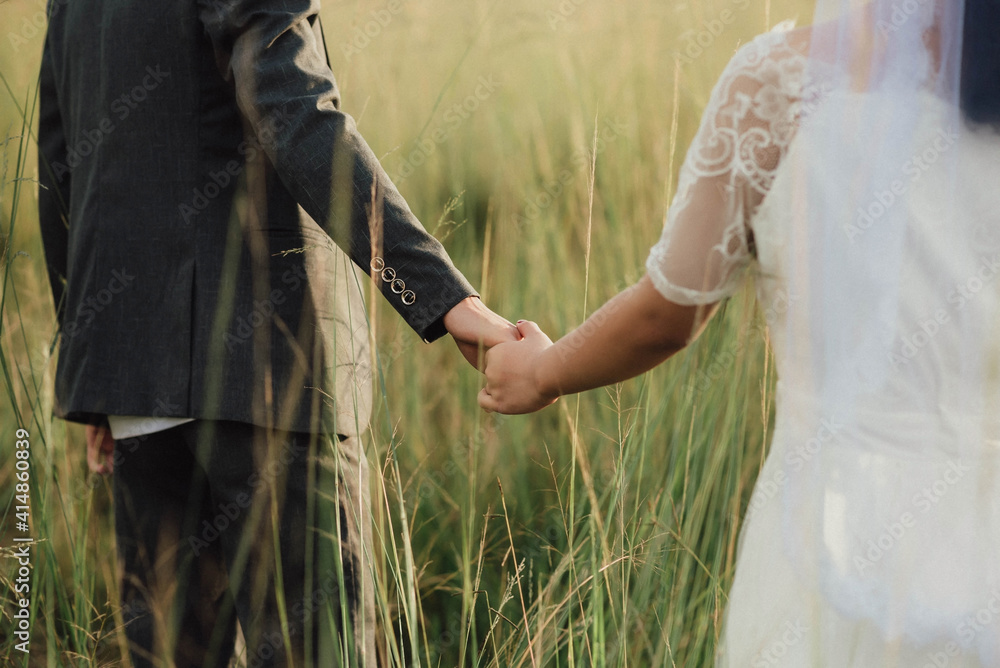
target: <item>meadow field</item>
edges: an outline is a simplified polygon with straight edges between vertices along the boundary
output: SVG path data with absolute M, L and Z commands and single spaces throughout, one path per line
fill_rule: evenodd
M 475 403 L 482 379 L 445 339 L 427 347 L 383 302 L 369 304 L 378 344 L 376 406 L 367 445 L 376 518 L 380 639 L 391 666 L 710 667 L 726 609 L 742 518 L 767 446 L 774 377 L 762 314 L 750 285 L 725 304 L 698 342 L 653 372 L 615 387 L 566 398 L 535 416 L 507 417 L 484 414 Z M 506 0 L 341 0 L 325 2 L 322 15 L 330 59 L 348 111 L 414 210 L 495 310 L 511 319 L 533 319 L 555 339 L 643 274 L 647 251 L 658 238 L 681 163 L 717 76 L 739 45 L 788 18 L 808 23 L 810 5 L 800 0 Z M 109 481 L 87 474 L 82 428 L 52 417 L 55 321 L 38 231 L 35 146 L 36 82 L 45 26 L 43 0 L 0 1 L 0 257 L 2 261 L 0 388 L 0 657 L 13 666 L 123 666 Z M 17 650 L 17 460 L 17 429 L 30 433 L 31 587 L 30 654 Z

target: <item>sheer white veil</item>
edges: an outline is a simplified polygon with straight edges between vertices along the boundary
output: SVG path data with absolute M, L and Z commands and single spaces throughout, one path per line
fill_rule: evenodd
M 883 391 L 898 345 L 898 300 L 911 215 L 909 195 L 932 178 L 942 190 L 941 234 L 948 232 L 957 160 L 953 133 L 962 124 L 958 97 L 961 72 L 963 0 L 819 0 L 811 38 L 803 125 L 813 151 L 823 156 L 826 168 L 818 179 L 803 174 L 797 190 L 804 215 L 794 231 L 789 291 L 804 298 L 795 302 L 808 311 L 809 336 L 790 337 L 791 342 L 810 342 L 814 369 L 790 369 L 822 396 L 825 403 L 846 419 L 866 393 Z M 935 124 L 942 134 L 928 133 L 928 124 Z
M 791 159 L 794 221 L 788 239 L 787 269 L 790 298 L 786 334 L 789 362 L 781 372 L 778 428 L 791 453 L 797 444 L 815 443 L 800 474 L 790 476 L 783 498 L 784 547 L 800 576 L 813 583 L 844 616 L 872 622 L 887 636 L 917 641 L 953 641 L 987 665 L 1000 665 L 1000 631 L 972 632 L 965 622 L 1000 601 L 1000 372 L 1000 279 L 999 139 L 993 128 L 977 128 L 965 120 L 960 103 L 965 3 L 961 0 L 817 0 L 798 135 Z

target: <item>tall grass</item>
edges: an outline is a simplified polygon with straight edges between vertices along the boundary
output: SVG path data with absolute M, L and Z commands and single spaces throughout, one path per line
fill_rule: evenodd
M 694 346 L 640 379 L 563 400 L 537 415 L 513 418 L 482 414 L 475 404 L 481 381 L 447 341 L 425 347 L 383 303 L 372 304 L 381 377 L 368 447 L 373 477 L 380 639 L 393 666 L 711 666 L 733 572 L 740 521 L 767 443 L 772 375 L 751 286 L 729 302 Z M 345 104 L 391 175 L 398 175 L 403 194 L 496 311 L 535 320 L 555 338 L 641 274 L 646 252 L 657 239 L 681 161 L 716 77 L 738 45 L 784 18 L 807 18 L 802 0 L 601 3 L 590 0 L 408 2 L 360 48 L 353 42 L 383 1 L 330 2 L 324 9 L 326 40 Z M 123 662 L 108 482 L 87 479 L 81 428 L 51 418 L 54 320 L 37 230 L 33 120 L 41 34 L 24 38 L 23 20 L 40 10 L 40 2 L 0 3 L 0 23 L 23 40 L 0 39 L 2 172 L 0 227 L 2 258 L 0 508 L 0 549 L 13 546 L 14 430 L 28 428 L 32 439 L 33 627 L 30 659 L 14 650 L 12 589 L 17 560 L 0 561 L 0 655 L 21 666 L 114 666 Z M 455 111 L 486 79 L 494 89 L 471 111 Z M 699 56 L 678 60 L 677 52 L 703 32 Z

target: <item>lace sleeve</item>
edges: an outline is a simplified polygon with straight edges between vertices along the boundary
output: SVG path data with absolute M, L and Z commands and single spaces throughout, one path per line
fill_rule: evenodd
M 770 187 L 779 163 L 793 137 L 806 62 L 804 56 L 790 46 L 784 32 L 765 33 L 739 50 L 724 71 L 714 89 L 697 134 L 689 150 L 679 176 L 678 191 L 669 210 L 662 237 L 652 249 L 647 262 L 647 271 L 656 288 L 670 301 L 685 305 L 714 303 L 736 291 L 752 258 L 749 230 L 752 218 Z

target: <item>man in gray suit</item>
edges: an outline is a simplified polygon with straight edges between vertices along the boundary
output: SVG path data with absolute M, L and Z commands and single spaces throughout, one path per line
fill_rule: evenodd
M 372 381 L 364 291 L 379 291 L 425 342 L 450 333 L 474 365 L 480 349 L 517 336 L 511 324 L 486 309 L 437 241 L 422 228 L 339 103 L 339 94 L 328 63 L 315 0 L 201 0 L 185 3 L 126 0 L 52 0 L 41 74 L 39 142 L 41 230 L 61 332 L 55 395 L 60 416 L 88 424 L 89 460 L 102 471 L 111 442 L 99 425 L 108 424 L 113 437 L 116 529 L 121 566 L 123 615 L 135 665 L 225 666 L 232 652 L 237 617 L 245 634 L 249 665 L 375 665 L 375 619 L 366 464 L 360 441 L 369 417 Z

